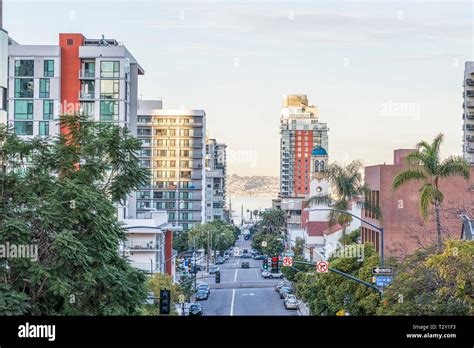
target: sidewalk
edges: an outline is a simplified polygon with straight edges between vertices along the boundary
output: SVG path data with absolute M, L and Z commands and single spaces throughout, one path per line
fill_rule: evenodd
M 304 302 L 300 301 L 299 300 L 298 311 L 299 315 L 302 316 L 310 316 L 310 312 L 309 308 Z

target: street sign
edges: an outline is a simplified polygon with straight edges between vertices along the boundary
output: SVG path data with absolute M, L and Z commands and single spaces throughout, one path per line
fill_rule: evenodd
M 316 266 L 318 274 L 319 273 L 327 273 L 329 269 L 329 266 L 327 262 L 321 261 L 323 262 L 317 262 L 317 266 Z
M 293 264 L 293 258 L 291 257 L 283 257 L 283 266 L 286 266 L 291 267 Z
M 393 276 L 377 275 L 373 277 L 373 282 L 375 282 L 377 286 L 385 287 L 391 284 L 393 280 Z
M 262 241 L 261 246 L 263 247 L 267 247 L 267 241 Z
M 393 267 L 389 267 L 377 266 L 372 268 L 372 273 L 375 274 L 393 274 Z
M 183 263 L 184 267 L 188 267 L 189 263 L 189 260 L 187 259 L 183 261 L 185 262 Z
M 178 302 L 181 304 L 183 304 L 185 301 L 185 295 L 181 294 L 180 294 L 178 298 Z

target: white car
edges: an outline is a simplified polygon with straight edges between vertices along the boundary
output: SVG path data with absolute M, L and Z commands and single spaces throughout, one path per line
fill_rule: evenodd
M 295 295 L 290 294 L 288 295 L 287 295 L 284 301 L 284 303 L 285 309 L 298 309 L 298 301 L 295 296 Z
M 278 278 L 283 279 L 284 276 L 283 273 L 280 272 L 276 273 L 272 273 L 268 271 L 263 271 L 262 273 L 262 277 L 266 279 L 269 278 L 269 279 Z

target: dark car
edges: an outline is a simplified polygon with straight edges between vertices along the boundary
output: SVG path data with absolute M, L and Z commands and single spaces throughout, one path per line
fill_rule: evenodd
M 206 290 L 200 289 L 202 290 L 198 290 L 198 292 L 196 294 L 196 300 L 207 300 L 209 296 L 209 294 Z
M 244 254 L 241 254 L 240 258 L 252 258 L 252 256 L 251 255 L 247 253 L 242 253 Z
M 283 299 L 285 298 L 285 294 L 292 294 L 293 292 L 293 291 L 290 287 L 284 286 L 279 290 L 280 298 Z
M 189 316 L 202 316 L 203 314 L 203 309 L 201 305 L 199 304 L 192 304 L 190 307 L 189 312 Z
M 250 268 L 250 263 L 248 262 L 242 262 L 241 264 L 241 268 Z

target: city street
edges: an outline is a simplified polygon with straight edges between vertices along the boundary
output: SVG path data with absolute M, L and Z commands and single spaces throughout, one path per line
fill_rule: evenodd
M 264 279 L 261 275 L 260 268 L 262 264 L 262 260 L 244 259 L 233 256 L 222 265 L 219 265 L 221 272 L 221 283 L 216 284 L 214 274 L 205 279 L 200 280 L 208 283 L 211 289 L 211 293 L 208 300 L 204 301 L 200 301 L 204 310 L 204 315 L 270 315 L 295 316 L 299 315 L 298 310 L 286 310 L 274 287 L 280 280 L 276 280 Z M 249 254 L 251 251 L 250 240 L 244 240 L 241 235 L 236 243 L 240 252 L 244 249 L 248 249 Z M 247 261 L 251 264 L 249 269 L 241 269 L 241 263 Z

